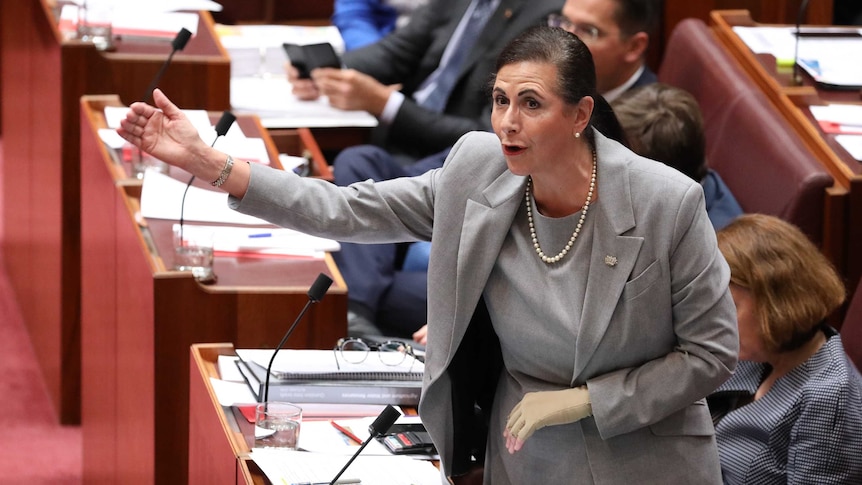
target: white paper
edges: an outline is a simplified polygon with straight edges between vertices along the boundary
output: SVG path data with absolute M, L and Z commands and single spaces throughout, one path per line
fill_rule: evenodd
M 141 213 L 144 218 L 179 220 L 186 182 L 180 181 L 153 170 L 149 170 L 145 172 L 141 198 Z M 198 187 L 190 186 L 185 198 L 184 221 L 190 221 L 247 225 L 268 225 L 269 223 L 261 219 L 234 211 L 227 206 L 227 194 L 220 191 L 209 190 Z
M 333 454 L 271 449 L 253 449 L 250 456 L 266 475 L 272 483 L 287 484 L 306 482 L 322 482 L 329 483 L 347 462 L 348 458 Z M 362 484 L 387 485 L 439 485 L 443 483 L 441 473 L 431 462 L 412 459 L 408 457 L 392 455 L 384 456 L 360 454 L 342 475 L 343 479 L 360 479 Z
M 117 1 L 115 5 L 111 22 L 113 36 L 117 37 L 128 36 L 143 37 L 167 41 L 171 41 L 182 28 L 189 30 L 195 36 L 199 22 L 199 14 L 192 12 L 161 11 L 133 2 L 123 2 Z M 63 32 L 75 33 L 79 15 L 77 5 L 66 4 L 61 9 L 58 27 Z
M 809 107 L 812 114 L 818 121 L 827 121 L 847 126 L 862 127 L 862 105 L 856 104 L 833 103 L 826 105 L 813 105 Z
M 131 9 L 136 9 L 147 10 L 162 12 L 167 12 L 179 10 L 189 10 L 222 11 L 222 6 L 214 1 L 210 0 L 115 0 L 114 4 Z M 79 5 L 83 5 L 86 0 L 65 0 L 67 3 Z
M 305 256 L 322 258 L 325 252 L 340 251 L 340 244 L 334 240 L 312 236 L 298 231 L 284 228 L 259 228 L 219 226 L 183 225 L 183 237 L 193 240 L 200 235 L 211 235 L 213 242 L 213 250 L 217 252 L 240 252 Z M 174 229 L 178 228 L 179 224 L 175 224 Z
M 98 134 L 100 139 L 104 143 L 111 149 L 119 149 L 123 147 L 126 142 L 123 138 L 119 136 L 115 129 L 102 128 L 98 130 Z
M 309 420 L 303 419 L 298 447 L 305 451 L 346 455 L 349 456 L 355 453 L 359 448 L 361 444 L 354 444 L 353 441 L 333 426 L 331 420 Z M 392 455 L 378 440 L 371 440 L 362 452 L 363 455 Z M 349 419 L 342 419 L 337 421 L 350 423 L 358 429 L 364 426 L 365 430 L 375 418 Z M 364 440 L 369 436 L 366 430 Z
M 245 382 L 235 382 L 222 380 L 210 377 L 210 382 L 219 404 L 223 406 L 232 406 L 238 404 L 256 403 L 256 400 L 251 390 Z
M 231 355 L 219 355 L 217 361 L 217 367 L 221 380 L 232 382 L 244 382 L 244 378 L 238 368 L 236 362 L 238 361 L 238 357 Z
M 862 162 L 862 135 L 837 135 L 836 140 L 842 147 L 850 153 L 850 155 L 858 161 Z
M 364 111 L 346 111 L 332 107 L 326 98 L 310 101 L 300 101 L 291 92 L 291 87 L 284 74 L 267 78 L 241 77 L 231 79 L 231 107 L 238 113 L 251 113 L 259 116 L 262 124 L 265 128 L 332 127 L 373 127 L 379 123 L 375 117 Z
M 799 65 L 818 82 L 841 86 L 862 86 L 862 62 L 857 61 L 862 59 L 862 37 L 800 37 L 798 45 L 794 27 L 734 27 L 733 30 L 754 53 L 771 53 L 777 60 L 790 61 L 798 59 Z M 862 29 L 849 29 L 861 32 Z

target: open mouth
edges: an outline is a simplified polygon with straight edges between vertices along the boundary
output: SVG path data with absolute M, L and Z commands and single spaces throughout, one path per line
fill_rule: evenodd
M 507 145 L 503 144 L 503 150 L 505 155 L 516 155 L 521 153 L 526 150 L 526 148 L 521 146 L 511 145 Z

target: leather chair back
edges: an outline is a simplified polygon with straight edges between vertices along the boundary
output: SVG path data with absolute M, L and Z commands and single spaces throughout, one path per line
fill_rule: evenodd
M 698 100 L 704 119 L 708 165 L 719 173 L 745 212 L 774 215 L 799 226 L 818 247 L 823 239 L 824 206 L 826 190 L 834 184 L 831 175 L 796 137 L 786 120 L 720 45 L 708 27 L 700 19 L 686 19 L 678 24 L 670 37 L 658 75 L 659 81 L 687 90 Z

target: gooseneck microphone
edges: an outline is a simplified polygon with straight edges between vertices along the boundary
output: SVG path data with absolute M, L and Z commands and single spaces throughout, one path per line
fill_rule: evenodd
M 798 86 L 802 84 L 802 79 L 799 66 L 799 45 L 801 34 L 801 25 L 807 12 L 809 0 L 802 0 L 797 15 L 797 21 L 795 27 L 795 44 L 793 70 L 793 83 Z
M 389 404 L 369 427 L 370 436 L 362 443 L 360 447 L 353 455 L 350 459 L 332 480 L 329 485 L 334 485 L 349 466 L 358 456 L 371 440 L 386 434 L 395 421 L 400 417 L 399 411 Z
M 163 76 L 173 57 L 176 52 L 183 50 L 192 35 L 190 31 L 185 28 L 182 28 L 171 42 L 172 50 L 151 82 L 142 98 L 143 102 L 149 102 L 152 95 L 152 92 L 156 87 L 162 76 Z
M 333 281 L 330 277 L 321 272 L 307 292 L 308 300 L 303 308 L 293 323 L 283 337 L 274 350 L 271 358 L 267 367 L 266 378 L 262 402 L 264 403 L 268 402 L 268 394 L 271 370 L 273 364 L 277 353 L 284 345 L 289 337 L 292 333 L 299 322 L 313 303 L 319 302 L 323 297 L 331 285 Z
M 225 135 L 235 120 L 237 118 L 229 111 L 224 111 L 215 127 L 216 136 L 211 145 L 212 148 L 220 137 Z M 183 193 L 181 204 L 181 208 L 179 220 L 180 232 L 180 243 L 182 243 L 184 218 L 184 205 L 187 193 L 195 178 L 193 174 L 187 184 Z

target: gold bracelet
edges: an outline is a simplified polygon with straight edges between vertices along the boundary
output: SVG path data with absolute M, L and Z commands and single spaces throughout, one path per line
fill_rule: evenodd
M 219 187 L 226 181 L 230 174 L 232 170 L 233 166 L 233 161 L 232 157 L 228 154 L 224 167 L 220 173 L 219 177 L 210 184 L 215 187 Z

